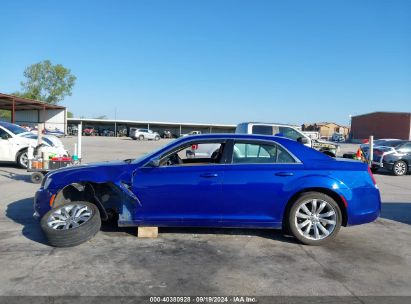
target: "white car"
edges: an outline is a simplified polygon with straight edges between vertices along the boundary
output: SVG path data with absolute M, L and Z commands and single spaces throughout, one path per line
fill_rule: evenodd
M 193 135 L 199 135 L 203 133 L 200 131 L 192 131 L 186 134 L 182 134 L 179 136 L 183 137 Z
M 35 148 L 37 145 L 37 137 L 36 135 L 17 125 L 5 122 L 0 122 L 0 162 L 16 162 L 21 168 L 27 168 L 28 164 L 28 147 L 31 146 Z M 58 156 L 67 156 L 68 154 L 61 141 L 57 137 L 49 135 L 42 135 L 42 144 L 51 148 L 50 150 Z
M 130 128 L 130 137 L 135 140 L 160 140 L 161 137 L 160 137 L 159 133 L 153 131 L 149 129 L 144 129 Z

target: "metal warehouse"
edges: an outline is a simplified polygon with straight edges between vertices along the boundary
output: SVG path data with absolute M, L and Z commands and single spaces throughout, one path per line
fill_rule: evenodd
M 32 127 L 36 127 L 40 123 L 44 123 L 46 129 L 53 130 L 58 130 L 66 133 L 67 123 L 66 112 L 66 108 L 62 106 L 54 105 L 31 99 L 28 99 L 6 94 L 0 93 L 0 109 L 3 110 L 10 111 L 10 122 L 22 125 L 26 125 Z
M 380 138 L 394 138 L 398 139 L 411 140 L 411 113 L 393 112 L 375 112 L 352 117 L 351 126 L 351 137 L 354 139 L 364 139 L 372 135 L 377 139 Z
M 161 132 L 164 130 L 169 130 L 178 136 L 195 130 L 200 131 L 203 133 L 233 133 L 237 125 L 221 124 L 188 123 L 180 122 L 163 122 L 145 121 L 123 120 L 98 119 L 76 118 L 68 118 L 68 125 L 71 126 L 79 124 L 82 124 L 83 129 L 88 127 L 103 128 L 109 129 L 113 131 L 117 131 L 121 128 L 125 128 L 129 129 L 130 127 L 150 129 L 154 131 Z

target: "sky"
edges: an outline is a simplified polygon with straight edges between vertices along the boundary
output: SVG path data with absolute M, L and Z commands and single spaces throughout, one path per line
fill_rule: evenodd
M 118 119 L 236 124 L 243 121 L 257 121 L 302 124 L 307 122 L 332 121 L 342 124 L 349 124 L 350 116 L 376 111 L 398 111 L 411 112 L 411 1 L 405 0 L 284 1 L 268 0 L 155 0 L 42 1 L 0 0 L 0 92 L 7 93 L 19 90 L 25 67 L 46 59 L 69 68 L 77 78 L 72 94 L 62 102 L 75 116 L 92 118 L 103 115 Z

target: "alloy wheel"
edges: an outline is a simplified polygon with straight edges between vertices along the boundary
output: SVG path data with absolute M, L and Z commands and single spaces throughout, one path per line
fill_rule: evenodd
M 88 221 L 92 216 L 93 212 L 91 208 L 85 205 L 77 203 L 78 204 L 74 204 L 64 205 L 59 207 L 48 217 L 47 221 L 47 225 L 51 228 L 57 230 L 65 230 L 74 228 L 78 227 Z
M 28 156 L 27 152 L 23 152 L 25 153 L 22 153 L 19 159 L 20 165 L 26 168 L 28 167 Z
M 330 235 L 334 230 L 336 226 L 337 220 L 337 213 L 333 206 L 325 200 L 315 199 L 312 199 L 305 201 L 299 206 L 295 215 L 295 224 L 299 233 L 304 237 L 311 240 L 319 240 L 324 239 Z
M 397 162 L 394 167 L 394 172 L 395 170 L 396 175 L 404 175 L 406 173 L 407 167 L 406 169 L 406 164 L 404 162 L 400 161 L 401 162 Z

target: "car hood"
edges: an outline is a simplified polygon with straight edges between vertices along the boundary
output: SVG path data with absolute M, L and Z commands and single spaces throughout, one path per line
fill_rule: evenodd
M 89 182 L 102 183 L 107 182 L 118 183 L 123 181 L 126 182 L 130 182 L 132 173 L 137 166 L 127 161 L 108 161 L 106 162 L 99 162 L 67 167 L 65 168 L 59 169 L 48 174 L 48 177 L 52 179 L 50 186 L 50 188 L 58 189 L 72 183 Z

